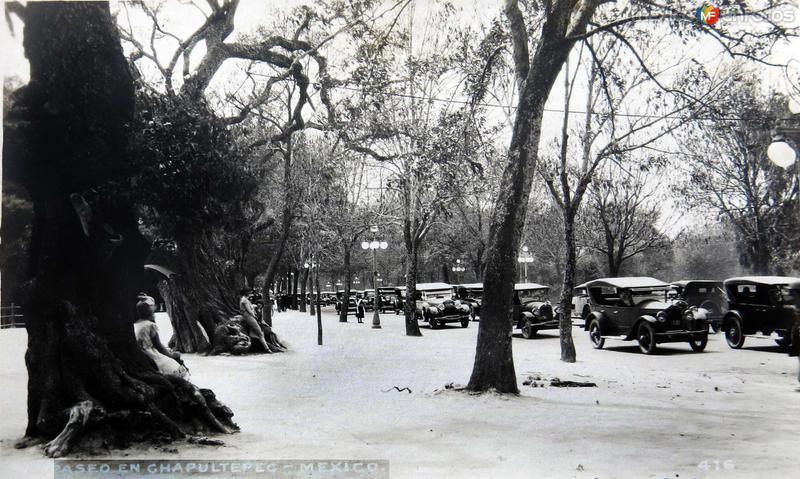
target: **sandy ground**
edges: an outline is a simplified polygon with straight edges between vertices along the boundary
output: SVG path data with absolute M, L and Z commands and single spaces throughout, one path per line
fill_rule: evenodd
M 769 340 L 748 339 L 744 351 L 731 351 L 720 335 L 713 336 L 705 353 L 692 353 L 687 344 L 664 345 L 656 356 L 642 356 L 633 342 L 607 342 L 604 350 L 592 350 L 586 333 L 575 327 L 578 363 L 560 363 L 556 331 L 543 333 L 535 340 L 514 339 L 514 357 L 522 395 L 517 397 L 494 394 L 472 395 L 455 391 L 440 392 L 448 382 L 466 383 L 471 370 L 478 324 L 435 330 L 423 329 L 424 338 L 405 337 L 401 316 L 383 315 L 383 330 L 372 330 L 368 324 L 338 323 L 332 311 L 324 311 L 325 346 L 316 346 L 316 320 L 303 312 L 279 313 L 274 328 L 293 347 L 291 353 L 242 357 L 185 357 L 196 384 L 213 389 L 234 411 L 242 433 L 224 438 L 226 447 L 205 447 L 183 444 L 168 448 L 140 448 L 109 453 L 105 458 L 320 459 L 389 459 L 392 477 L 564 477 L 589 478 L 796 477 L 800 426 L 800 394 L 795 391 L 797 361 L 778 352 Z M 6 393 L 0 396 L 0 477 L 52 477 L 52 464 L 38 448 L 16 451 L 12 444 L 25 430 L 26 371 L 24 366 L 25 330 L 0 331 L 0 389 Z M 523 387 L 522 380 L 531 375 L 597 382 L 598 388 Z M 161 316 L 162 336 L 168 337 L 169 322 Z M 412 393 L 395 391 L 392 386 L 409 387 Z

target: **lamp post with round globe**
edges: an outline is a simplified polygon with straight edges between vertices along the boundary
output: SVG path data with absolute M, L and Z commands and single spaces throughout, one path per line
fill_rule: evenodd
M 534 259 L 532 255 L 531 255 L 527 246 L 523 246 L 522 249 L 523 254 L 518 257 L 518 262 L 524 265 L 524 282 L 528 283 L 528 264 L 533 262 Z
M 792 123 L 778 126 L 773 142 L 767 147 L 767 157 L 775 164 L 783 168 L 788 168 L 796 162 L 797 158 L 797 146 L 800 145 L 800 127 L 796 126 L 800 123 L 800 102 L 793 98 L 789 100 L 789 109 L 792 115 L 788 121 Z
M 460 263 L 462 263 L 461 259 L 457 259 L 456 261 L 456 265 L 451 268 L 451 269 L 455 274 L 456 278 L 456 282 L 460 283 L 460 273 L 464 272 L 465 271 L 465 267 Z
M 372 241 L 364 241 L 360 244 L 363 250 L 372 250 L 373 258 L 373 287 L 375 290 L 375 297 L 373 307 L 373 317 L 372 328 L 377 329 L 381 329 L 379 313 L 381 305 L 380 304 L 380 296 L 377 290 L 377 280 L 378 276 L 377 265 L 377 252 L 379 248 L 384 250 L 388 248 L 388 243 L 385 241 L 381 241 L 376 238 L 378 231 L 378 227 L 374 225 L 370 227 L 370 231 L 373 235 Z

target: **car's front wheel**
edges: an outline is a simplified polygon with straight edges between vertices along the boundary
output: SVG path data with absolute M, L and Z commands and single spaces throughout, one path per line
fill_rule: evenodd
M 476 319 L 476 315 L 475 310 L 474 308 L 470 308 L 470 320 L 475 321 Z
M 696 337 L 689 341 L 690 346 L 693 351 L 698 352 L 702 352 L 706 348 L 708 340 L 708 334 L 703 334 L 703 335 Z
M 741 321 L 737 318 L 732 318 L 728 323 L 725 332 L 726 341 L 731 348 L 735 349 L 739 349 L 744 345 L 745 337 L 743 333 Z
M 655 330 L 651 324 L 647 322 L 642 322 L 639 327 L 637 336 L 640 350 L 645 354 L 652 354 L 656 349 L 656 341 Z
M 527 339 L 531 339 L 535 337 L 538 331 L 537 329 L 533 327 L 529 320 L 526 320 L 522 328 L 522 334 L 523 338 Z
M 431 329 L 438 329 L 440 325 L 439 321 L 437 318 L 429 316 L 429 325 Z
M 590 325 L 589 330 L 589 336 L 593 346 L 596 349 L 602 349 L 604 345 L 605 340 L 606 339 L 602 338 L 598 319 L 593 319 Z
M 467 317 L 467 319 L 462 319 L 460 323 L 461 323 L 462 328 L 467 328 L 469 325 L 470 321 Z

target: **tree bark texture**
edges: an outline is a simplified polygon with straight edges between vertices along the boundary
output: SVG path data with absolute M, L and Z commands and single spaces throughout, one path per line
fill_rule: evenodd
M 416 316 L 415 312 L 416 308 L 414 297 L 416 293 L 416 285 L 418 257 L 418 245 L 415 241 L 410 241 L 410 251 L 407 242 L 406 259 L 406 276 L 405 280 L 406 292 L 406 297 L 404 303 L 404 311 L 406 330 L 406 336 L 422 336 Z
M 33 198 L 36 210 L 31 261 L 32 269 L 23 306 L 28 334 L 26 365 L 28 369 L 28 425 L 18 448 L 49 440 L 44 450 L 48 456 L 59 457 L 76 448 L 125 447 L 132 441 L 175 439 L 203 431 L 230 432 L 236 429 L 230 410 L 215 399 L 212 391 L 199 389 L 184 380 L 159 374 L 154 363 L 139 349 L 133 334 L 133 306 L 149 245 L 138 231 L 137 216 L 126 192 L 133 174 L 127 156 L 127 129 L 134 112 L 133 82 L 106 2 L 30 2 L 25 8 L 24 49 L 30 64 L 31 82 L 17 93 L 19 100 L 4 121 L 4 162 L 15 162 L 21 180 Z
M 568 206 L 564 212 L 565 265 L 561 292 L 558 311 L 560 312 L 559 331 L 561 358 L 562 361 L 572 363 L 576 362 L 576 352 L 572 335 L 572 320 L 571 318 L 572 300 L 575 278 L 576 254 L 574 227 L 574 222 L 575 214 Z
M 217 326 L 222 322 L 240 313 L 238 306 L 238 290 L 244 285 L 242 277 L 226 269 L 225 265 L 218 261 L 220 256 L 215 253 L 210 238 L 201 233 L 178 239 L 177 266 L 176 273 L 166 280 L 166 288 L 160 291 L 165 299 L 174 334 L 169 345 L 180 352 L 209 352 L 214 346 L 214 333 Z M 206 335 L 204 341 L 196 333 L 198 323 Z
M 484 278 L 484 300 L 482 304 L 474 366 L 467 388 L 474 391 L 496 390 L 500 392 L 518 393 L 513 359 L 511 335 L 512 298 L 517 266 L 516 259 L 525 219 L 541 133 L 544 105 L 575 41 L 566 39 L 570 30 L 583 31 L 596 5 L 591 2 L 581 2 L 573 22 L 573 9 L 579 3 L 574 1 L 560 2 L 547 12 L 535 53 L 531 59 L 528 50 L 528 36 L 523 16 L 515 0 L 507 0 L 505 12 L 510 24 L 514 51 L 515 70 L 520 92 L 510 146 L 494 208 L 486 254 L 486 268 Z
M 345 278 L 343 294 L 341 304 L 341 308 L 339 312 L 339 322 L 347 322 L 347 313 L 351 287 L 351 281 L 352 277 L 351 268 L 351 259 L 352 243 L 344 244 L 344 250 L 343 265 L 345 272 Z
M 307 286 L 309 282 L 309 272 L 310 268 L 304 268 L 302 276 L 301 285 L 300 297 L 299 310 L 301 312 L 306 312 L 306 298 Z M 313 283 L 310 291 L 313 293 Z

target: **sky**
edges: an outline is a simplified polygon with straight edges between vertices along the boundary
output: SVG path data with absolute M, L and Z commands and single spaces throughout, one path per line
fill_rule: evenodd
M 654 64 L 667 67 L 664 78 L 680 75 L 683 67 L 693 61 L 699 61 L 713 70 L 722 69 L 731 62 L 715 42 L 708 39 L 682 46 L 673 36 L 665 36 L 654 48 Z M 274 24 L 276 17 L 292 8 L 309 2 L 305 0 L 242 0 L 237 12 L 234 33 L 230 40 L 255 32 L 258 27 Z M 14 76 L 26 81 L 29 72 L 22 48 L 22 23 L 13 16 L 13 34 L 4 21 L 0 34 L 0 67 L 4 76 Z M 201 9 L 184 0 L 166 0 L 164 4 L 162 26 L 181 37 L 185 37 L 203 21 Z M 492 19 L 501 15 L 502 2 L 489 0 L 455 0 L 453 3 L 458 12 L 458 21 L 477 27 L 489 24 Z M 543 138 L 544 152 L 559 134 L 562 117 L 564 88 L 562 80 L 558 80 L 551 93 L 544 119 Z M 419 48 L 426 48 L 424 42 L 420 40 L 427 32 L 425 28 L 432 13 L 438 8 L 432 0 L 418 0 L 405 12 L 402 22 L 415 24 L 412 36 Z M 794 90 L 784 69 L 753 66 L 751 74 L 759 76 L 767 87 L 786 93 Z M 119 2 L 112 2 L 112 11 L 118 14 L 118 22 L 122 25 L 129 25 L 138 36 L 146 35 L 150 20 Z M 800 78 L 800 40 L 778 45 L 770 61 L 777 63 L 788 63 L 795 78 Z M 570 109 L 579 113 L 585 109 L 585 86 L 579 79 Z M 797 8 L 780 10 L 780 20 L 788 26 L 799 27 L 800 15 Z M 212 88 L 228 89 L 235 78 L 234 68 L 230 68 L 230 77 L 224 71 L 215 78 Z M 625 103 L 626 113 L 635 114 L 648 108 L 647 102 L 634 100 Z M 681 220 L 674 220 L 675 215 L 663 215 L 675 224 L 663 224 L 664 230 L 679 229 L 683 226 Z M 692 12 L 698 2 L 677 1 L 677 8 Z M 500 108 L 490 109 L 489 117 L 502 123 L 505 119 Z M 739 21 L 723 10 L 718 24 Z M 667 28 L 654 25 L 651 30 L 656 40 Z M 573 114 L 570 125 L 578 128 L 583 115 Z M 332 64 L 338 59 L 334 42 L 328 55 Z M 674 209 L 672 205 L 665 203 L 665 212 Z M 507 143 L 509 135 L 508 128 L 502 140 Z M 579 53 L 576 48 L 572 56 L 574 63 Z M 626 0 L 620 0 L 616 5 L 623 7 Z M 202 49 L 198 49 L 197 56 L 202 55 Z M 168 56 L 168 48 L 162 50 Z

